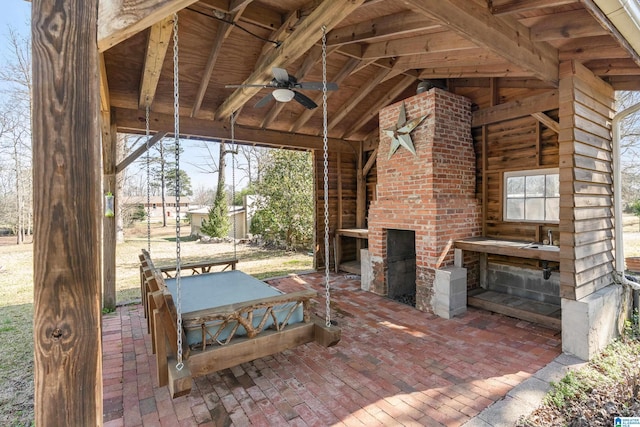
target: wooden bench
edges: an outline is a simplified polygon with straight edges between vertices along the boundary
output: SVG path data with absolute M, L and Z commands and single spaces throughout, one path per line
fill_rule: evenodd
M 160 386 L 168 385 L 172 398 L 188 394 L 191 388 L 192 378 L 225 369 L 313 341 L 327 347 L 337 344 L 341 336 L 340 329 L 334 326 L 327 327 L 322 320 L 311 314 L 310 309 L 311 299 L 317 296 L 317 291 L 308 290 L 239 302 L 181 314 L 183 331 L 177 331 L 177 312 L 172 295 L 164 281 L 163 272 L 155 267 L 147 252 L 140 255 L 142 274 L 146 296 L 145 312 L 148 319 L 148 327 L 152 340 L 153 351 L 156 355 L 158 381 Z M 201 329 L 202 341 L 200 345 L 188 346 L 185 330 Z M 184 368 L 180 371 L 176 370 L 177 341 L 178 333 L 182 334 Z M 293 312 L 301 307 L 303 315 L 302 323 L 289 323 Z M 275 308 L 286 306 L 285 314 L 281 320 L 274 313 Z M 267 319 L 271 316 L 273 325 L 267 328 Z M 182 286 L 188 286 L 189 275 L 183 281 Z M 223 339 L 219 339 L 222 330 L 227 334 Z M 213 276 L 219 273 L 204 273 Z M 240 335 L 239 330 L 247 331 Z

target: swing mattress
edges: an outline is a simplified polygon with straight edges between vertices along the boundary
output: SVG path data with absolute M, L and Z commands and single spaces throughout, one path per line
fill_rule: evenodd
M 281 295 L 283 292 L 249 275 L 238 270 L 201 274 L 181 277 L 181 304 L 183 317 L 188 317 L 190 312 L 216 308 L 231 304 L 244 303 L 250 304 L 252 300 Z M 202 328 L 189 328 L 185 330 L 188 345 L 202 344 Z M 284 321 L 290 310 L 295 304 L 293 302 L 274 306 L 273 312 L 278 322 Z M 289 319 L 288 324 L 299 323 L 303 321 L 303 306 L 298 306 Z M 176 278 L 165 279 L 166 285 L 177 305 L 177 293 Z M 253 311 L 253 325 L 257 328 L 264 316 L 267 309 L 261 308 Z M 209 334 L 213 335 L 220 327 L 222 320 L 215 320 L 207 323 Z M 218 341 L 223 341 L 227 339 L 232 331 L 234 324 L 228 324 L 218 337 Z M 239 336 L 246 336 L 246 330 L 240 325 L 234 335 Z M 273 318 L 269 315 L 263 329 L 271 327 L 274 323 Z

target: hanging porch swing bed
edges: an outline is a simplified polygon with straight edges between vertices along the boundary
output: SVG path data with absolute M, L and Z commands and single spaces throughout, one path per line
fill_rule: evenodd
M 173 398 L 190 393 L 193 377 L 201 376 L 286 350 L 313 341 L 327 347 L 337 344 L 340 339 L 340 328 L 326 326 L 324 321 L 311 313 L 311 299 L 317 296 L 317 292 L 310 290 L 285 293 L 238 270 L 183 276 L 181 294 L 184 367 L 180 370 L 176 369 L 177 339 L 177 312 L 174 302 L 177 297 L 176 279 L 164 279 L 145 250 L 140 256 L 146 292 L 145 310 L 152 339 L 152 346 L 157 358 L 157 373 L 160 386 L 168 385 Z

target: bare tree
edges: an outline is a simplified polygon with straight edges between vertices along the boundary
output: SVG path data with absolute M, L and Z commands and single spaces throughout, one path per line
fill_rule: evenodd
M 7 180 L 13 183 L 12 193 L 14 209 L 7 213 L 12 217 L 8 222 L 15 230 L 18 245 L 23 243 L 26 234 L 31 232 L 32 211 L 31 204 L 32 187 L 31 182 L 31 125 L 30 121 L 32 88 L 31 71 L 31 55 L 29 38 L 21 35 L 10 26 L 6 37 L 9 54 L 6 61 L 0 69 L 0 79 L 2 83 L 2 96 L 4 101 L 1 112 L 3 124 L 3 129 L 0 135 L 0 149 L 8 161 L 1 172 L 12 174 Z
M 620 128 L 620 162 L 622 177 L 622 192 L 623 204 L 626 206 L 640 198 L 640 114 L 636 113 L 626 117 L 621 123 Z M 640 102 L 640 93 L 636 92 L 618 92 L 617 103 L 618 111 L 632 106 Z

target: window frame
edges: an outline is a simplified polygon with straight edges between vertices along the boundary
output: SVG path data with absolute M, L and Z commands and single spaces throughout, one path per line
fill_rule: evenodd
M 503 222 L 521 222 L 532 223 L 555 224 L 559 224 L 559 206 L 558 209 L 558 219 L 525 219 L 527 218 L 519 219 L 510 219 L 507 215 L 507 202 L 508 198 L 507 187 L 507 179 L 515 177 L 524 177 L 525 179 L 529 176 L 544 176 L 546 182 L 546 176 L 551 175 L 557 175 L 559 180 L 559 168 L 545 168 L 541 169 L 520 170 L 504 172 L 503 175 L 503 190 L 502 195 L 503 213 Z M 555 199 L 555 197 L 549 197 L 545 195 L 542 197 L 545 201 L 545 207 L 547 199 Z M 523 197 L 526 205 L 527 198 L 526 191 Z M 559 203 L 560 198 L 559 194 L 557 198 Z M 546 216 L 546 209 L 545 211 L 545 218 Z

